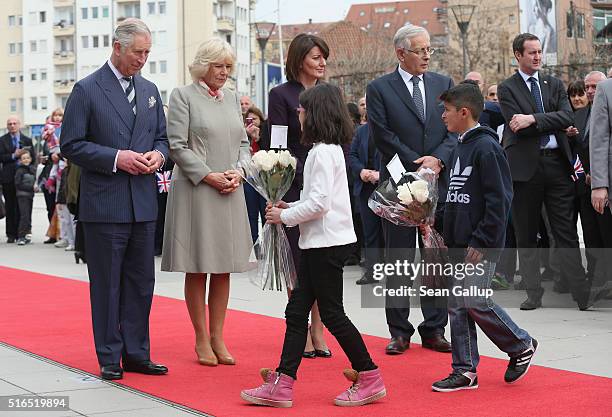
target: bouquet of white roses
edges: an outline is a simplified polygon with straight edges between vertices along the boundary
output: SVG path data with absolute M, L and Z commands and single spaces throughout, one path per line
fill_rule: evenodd
M 258 262 L 257 274 L 252 281 L 261 288 L 281 291 L 284 284 L 289 289 L 294 289 L 297 276 L 288 240 L 282 224 L 270 224 L 266 223 L 258 240 L 254 246 L 253 254 Z M 245 181 L 253 187 L 271 204 L 278 203 L 289 189 L 295 176 L 297 161 L 287 150 L 276 151 L 272 150 L 266 151 L 260 150 L 248 160 L 241 160 L 239 165 L 242 170 Z

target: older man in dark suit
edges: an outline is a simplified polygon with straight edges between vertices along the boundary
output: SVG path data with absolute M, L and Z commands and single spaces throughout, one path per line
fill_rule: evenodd
M 32 158 L 32 162 L 36 160 L 32 147 L 32 139 L 20 133 L 21 122 L 16 116 L 12 116 L 7 119 L 7 127 L 8 133 L 0 137 L 0 179 L 1 187 L 5 202 L 6 218 L 5 222 L 6 227 L 7 243 L 14 243 L 17 238 L 17 231 L 19 220 L 19 211 L 17 201 L 15 183 L 15 176 L 17 165 L 22 154 L 29 152 Z
M 572 295 L 582 311 L 591 305 L 590 290 L 581 261 L 576 225 L 573 221 L 573 205 L 575 190 L 572 180 L 573 170 L 573 157 L 565 130 L 573 124 L 573 114 L 562 82 L 557 78 L 539 73 L 542 61 L 542 47 L 540 41 L 534 34 L 522 33 L 513 40 L 513 50 L 520 70 L 498 86 L 498 92 L 501 109 L 508 128 L 504 130 L 503 143 L 511 170 L 514 192 L 512 215 L 516 233 L 522 277 L 526 281 L 527 299 L 521 305 L 521 310 L 532 310 L 540 307 L 543 292 L 539 262 L 536 249 L 538 229 L 541 210 L 544 203 L 555 240 L 560 252 L 560 267 L 567 274 Z
M 399 64 L 397 70 L 373 81 L 368 85 L 366 97 L 370 129 L 385 167 L 396 153 L 407 171 L 415 171 L 422 167 L 429 168 L 439 175 L 439 196 L 446 196 L 447 182 L 442 172 L 450 163 L 449 158 L 457 142 L 456 136 L 448 132 L 441 118 L 444 110 L 438 98 L 442 93 L 453 85 L 451 78 L 428 71 L 429 61 L 434 51 L 431 47 L 429 34 L 424 28 L 407 24 L 398 30 L 394 37 L 394 45 Z M 451 352 L 450 344 L 444 337 L 444 328 L 448 320 L 446 300 L 421 296 L 422 311 L 425 319 L 418 328 L 424 347 L 445 352 Z M 387 354 L 402 354 L 408 347 L 414 329 L 408 320 L 410 310 L 407 297 L 387 297 L 386 302 L 387 321 L 392 338 L 386 349 Z M 383 219 L 383 230 L 385 239 L 386 261 L 390 263 L 413 261 L 416 244 L 416 229 L 399 227 Z M 410 285 L 412 281 L 395 276 L 387 276 L 387 288 L 394 288 L 403 285 Z M 388 169 L 382 168 L 380 176 L 382 181 L 389 177 Z M 444 200 L 440 200 L 438 213 L 442 212 Z
M 126 19 L 118 25 L 115 31 L 111 57 L 100 69 L 76 84 L 67 103 L 61 138 L 61 150 L 64 156 L 82 168 L 79 203 L 79 220 L 83 224 L 90 282 L 90 292 L 95 345 L 102 377 L 106 379 L 121 379 L 124 371 L 156 375 L 166 374 L 167 367 L 150 362 L 150 353 L 148 323 L 154 287 L 154 240 L 157 211 L 157 188 L 154 172 L 161 167 L 168 153 L 165 118 L 160 97 L 156 86 L 138 74 L 146 62 L 151 46 L 151 34 L 146 25 L 138 19 Z

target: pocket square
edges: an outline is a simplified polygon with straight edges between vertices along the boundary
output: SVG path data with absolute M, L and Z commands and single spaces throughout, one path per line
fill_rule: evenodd
M 151 96 L 148 101 L 149 107 L 150 108 L 154 107 L 156 103 L 156 99 L 152 96 Z

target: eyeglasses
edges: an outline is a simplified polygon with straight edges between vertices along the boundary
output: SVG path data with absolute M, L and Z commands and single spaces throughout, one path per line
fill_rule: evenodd
M 428 47 L 426 48 L 422 48 L 417 50 L 413 50 L 404 48 L 401 48 L 405 51 L 411 52 L 421 57 L 424 57 L 428 55 L 433 55 L 436 49 L 434 48 Z

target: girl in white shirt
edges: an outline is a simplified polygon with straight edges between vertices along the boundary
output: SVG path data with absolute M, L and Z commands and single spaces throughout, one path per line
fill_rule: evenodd
M 280 363 L 276 370 L 265 368 L 260 371 L 265 383 L 257 388 L 242 391 L 241 397 L 248 402 L 277 407 L 291 407 L 293 386 L 306 342 L 308 327 L 308 316 L 313 303 L 317 301 L 323 323 L 338 341 L 351 363 L 353 369 L 344 370 L 344 375 L 354 384 L 335 398 L 335 404 L 341 406 L 351 406 L 367 404 L 385 396 L 386 392 L 379 370 L 372 360 L 359 332 L 345 314 L 343 304 L 343 264 L 351 252 L 351 244 L 357 240 L 353 228 L 345 161 L 341 145 L 352 140 L 353 127 L 339 89 L 331 84 L 320 84 L 300 94 L 299 120 L 302 127 L 302 143 L 314 145 L 307 156 L 304 168 L 304 185 L 301 200 L 288 204 L 280 201 L 275 207 L 268 206 L 265 219 L 272 223 L 283 223 L 289 226 L 300 225 L 299 246 L 302 250 L 297 286 L 292 292 L 286 310 L 286 331 Z

